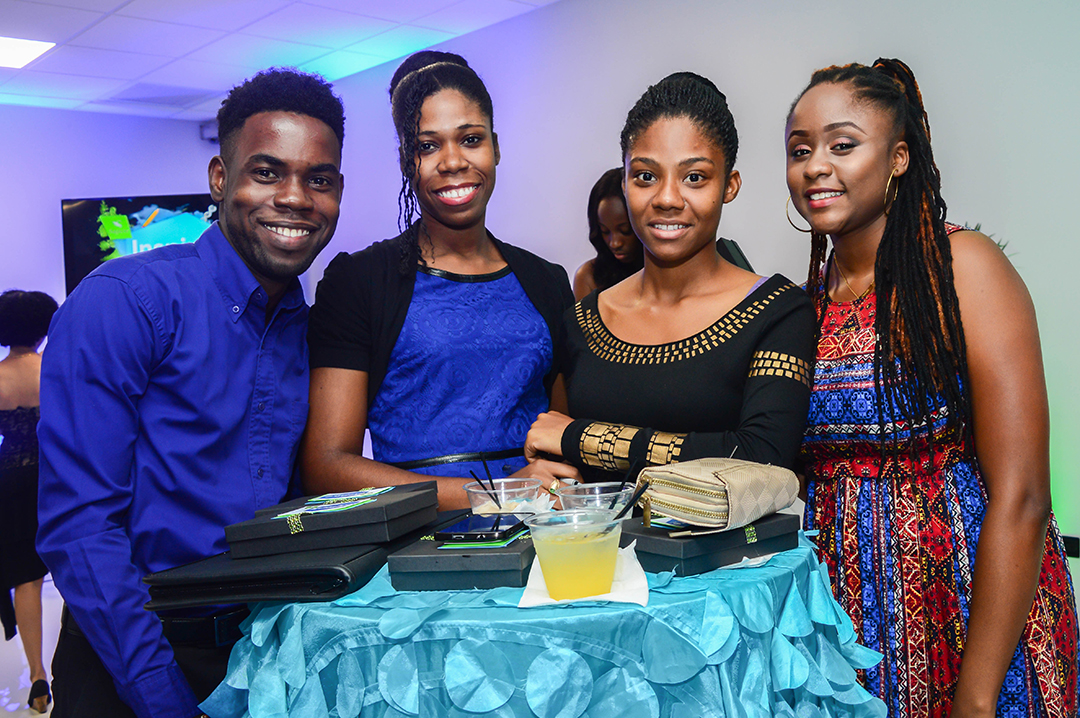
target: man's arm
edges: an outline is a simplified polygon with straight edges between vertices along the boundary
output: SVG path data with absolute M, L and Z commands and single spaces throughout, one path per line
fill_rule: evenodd
M 114 679 L 120 696 L 142 718 L 191 718 L 199 713 L 195 697 L 175 661 L 156 616 L 142 608 L 148 597 L 141 570 L 133 564 L 128 525 L 133 491 L 132 474 L 136 439 L 140 430 L 139 402 L 146 389 L 152 369 L 164 355 L 167 337 L 162 318 L 142 303 L 125 283 L 107 275 L 86 278 L 56 315 L 43 359 L 41 386 L 39 509 L 38 549 L 75 620 Z

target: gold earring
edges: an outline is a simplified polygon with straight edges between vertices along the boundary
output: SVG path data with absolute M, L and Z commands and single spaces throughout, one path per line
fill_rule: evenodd
M 889 199 L 889 190 L 896 173 L 896 168 L 894 167 L 887 182 L 884 199 L 884 212 L 887 217 L 893 201 L 894 203 L 898 195 L 899 184 L 899 180 L 897 180 L 895 190 L 894 188 L 892 200 Z
M 808 229 L 802 229 L 795 225 L 795 223 L 791 220 L 789 212 L 790 204 L 790 195 L 786 198 L 785 207 L 785 215 L 789 223 L 793 228 L 802 233 L 811 233 L 813 232 L 812 228 Z

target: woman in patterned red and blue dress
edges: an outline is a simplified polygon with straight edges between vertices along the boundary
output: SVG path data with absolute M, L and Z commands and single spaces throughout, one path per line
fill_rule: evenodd
M 830 569 L 837 598 L 851 616 L 865 644 L 885 654 L 886 661 L 865 673 L 866 686 L 887 702 L 890 716 L 1075 716 L 1077 709 L 1077 621 L 1073 589 L 1050 500 L 1048 404 L 1033 303 L 1020 277 L 994 242 L 984 235 L 947 224 L 922 96 L 909 67 L 897 60 L 879 60 L 872 66 L 850 65 L 819 70 L 793 106 L 786 126 L 787 174 L 791 203 L 810 224 L 813 239 L 808 287 L 818 312 L 819 338 L 811 409 L 802 451 L 806 480 L 806 528 L 819 530 L 817 542 Z M 827 236 L 833 249 L 826 259 Z

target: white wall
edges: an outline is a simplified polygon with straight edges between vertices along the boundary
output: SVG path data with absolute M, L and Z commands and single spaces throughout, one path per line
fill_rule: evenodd
M 73 198 L 175 193 L 199 193 L 207 191 L 207 165 L 216 147 L 199 139 L 198 123 L 94 113 L 0 105 L 0 154 L 3 170 L 0 174 L 0 196 L 5 199 L 4 235 L 0 239 L 0 290 L 15 288 L 46 291 L 60 301 L 65 297 L 61 219 L 61 200 Z
M 502 158 L 487 225 L 497 235 L 564 264 L 570 272 L 590 255 L 584 212 L 588 188 L 604 169 L 619 164 L 618 136 L 627 111 L 648 85 L 675 70 L 692 70 L 712 78 L 727 95 L 740 132 L 739 168 L 745 181 L 739 198 L 725 210 L 720 233 L 739 241 L 759 272 L 781 272 L 797 280 L 805 279 L 808 245 L 785 221 L 783 125 L 789 105 L 817 67 L 897 56 L 912 66 L 923 90 L 951 220 L 975 224 L 1008 243 L 1008 250 L 1034 296 L 1039 315 L 1051 397 L 1055 508 L 1064 531 L 1080 533 L 1080 381 L 1072 365 L 1080 350 L 1074 312 L 1080 300 L 1075 273 L 1080 269 L 1080 245 L 1073 235 L 1080 178 L 1076 170 L 1075 123 L 1080 110 L 1080 55 L 1074 48 L 1080 28 L 1080 3 L 1059 1 L 1034 3 L 919 0 L 891 3 L 844 0 L 800 4 L 785 0 L 713 0 L 659 3 L 652 0 L 565 0 L 439 46 L 463 54 L 485 79 L 493 97 Z M 386 87 L 394 66 L 381 66 L 336 83 L 349 112 L 346 146 L 347 183 L 342 222 L 331 250 L 353 250 L 394 234 L 398 182 Z

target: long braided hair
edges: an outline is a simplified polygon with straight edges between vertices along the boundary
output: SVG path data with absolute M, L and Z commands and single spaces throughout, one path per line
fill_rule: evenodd
M 399 231 L 406 234 L 406 240 L 403 244 L 399 270 L 404 275 L 423 260 L 419 245 L 421 234 L 427 237 L 414 185 L 419 172 L 418 137 L 421 107 L 426 99 L 444 89 L 456 90 L 476 104 L 493 128 L 493 110 L 491 98 L 481 79 L 462 57 L 453 53 L 434 51 L 421 51 L 407 58 L 396 71 L 391 81 L 390 89 L 392 116 L 399 141 L 399 160 L 402 173 L 402 182 L 398 198 L 399 217 L 398 224 Z
M 940 175 L 931 151 L 929 122 L 915 78 L 909 66 L 897 59 L 879 59 L 871 66 L 853 64 L 817 70 L 790 110 L 809 89 L 826 83 L 850 85 L 855 99 L 872 103 L 892 115 L 897 138 L 906 142 L 910 151 L 907 172 L 897 179 L 895 197 L 889 206 L 884 232 L 876 254 L 875 279 L 878 309 L 875 320 L 874 374 L 883 454 L 897 456 L 903 446 L 902 435 L 910 431 L 907 447 L 914 458 L 920 438 L 933 443 L 935 423 L 965 439 L 972 438 L 970 401 L 965 341 L 953 276 L 951 250 L 945 224 L 946 206 L 940 192 Z M 825 260 L 827 238 L 813 232 L 807 290 L 821 309 L 819 319 L 823 319 L 827 293 L 822 267 Z M 892 406 L 896 421 L 886 424 L 885 406 Z M 945 412 L 935 410 L 943 402 Z M 969 440 L 966 450 L 974 450 Z

